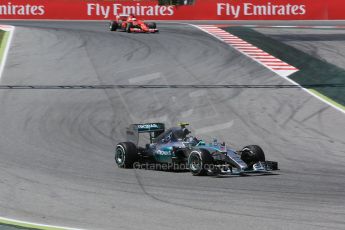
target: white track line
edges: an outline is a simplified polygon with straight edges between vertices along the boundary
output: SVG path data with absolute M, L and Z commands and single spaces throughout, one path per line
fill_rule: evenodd
M 53 228 L 67 230 L 85 230 L 83 229 L 73 228 L 60 226 L 48 225 L 42 224 L 31 222 L 23 221 L 9 218 L 1 217 L 0 218 L 0 224 L 2 219 L 2 221 L 6 221 L 12 223 L 14 224 L 12 225 L 16 225 L 16 223 L 17 223 L 19 227 L 20 225 L 21 224 L 29 225 L 33 227 L 49 228 Z
M 221 130 L 227 129 L 232 127 L 234 123 L 234 120 L 231 121 L 226 123 L 224 123 L 218 124 L 205 127 L 197 129 L 195 129 L 195 133 L 198 134 L 202 134 L 206 133 L 213 132 Z
M 4 53 L 3 54 L 3 59 L 1 60 L 0 67 L 0 81 L 3 73 L 3 72 L 7 59 L 8 54 L 12 41 L 13 36 L 15 29 L 15 27 L 13 26 L 8 26 L 0 25 L 0 30 L 3 30 L 9 32 L 9 36 L 7 42 Z
M 141 83 L 141 82 L 154 80 L 161 78 L 161 72 L 157 72 L 155 73 L 149 74 L 131 78 L 128 80 L 130 84 L 134 84 Z
M 345 114 L 345 110 L 340 107 L 338 107 L 332 103 L 319 96 L 311 91 L 305 88 L 304 88 L 296 82 L 289 78 L 285 75 L 277 74 L 280 76 L 291 83 L 298 86 L 303 90 L 331 107 Z M 224 41 L 223 39 L 206 30 L 211 28 L 213 31 L 215 26 L 205 25 L 201 27 L 198 25 L 189 24 L 189 25 L 197 28 L 213 36 L 222 41 Z M 262 59 L 259 63 L 264 65 L 265 67 L 267 63 L 271 63 L 269 62 L 276 63 L 281 63 L 282 61 L 278 59 L 274 58 L 270 58 L 266 59 Z M 237 50 L 249 57 L 252 58 L 250 55 L 248 55 L 240 50 L 244 48 L 242 47 L 240 48 L 233 45 Z M 284 66 L 279 68 L 275 67 L 273 68 L 279 71 L 279 69 L 285 70 L 286 69 L 287 69 L 289 73 L 289 67 Z M 296 72 L 294 69 L 296 68 L 292 66 L 291 65 L 291 70 Z M 258 49 L 258 48 L 249 44 L 249 46 Z M 299 26 L 295 26 L 293 27 L 297 27 Z M 288 63 L 282 62 L 286 64 Z

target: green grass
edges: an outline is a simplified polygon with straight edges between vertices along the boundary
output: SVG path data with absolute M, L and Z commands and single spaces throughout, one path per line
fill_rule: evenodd
M 0 64 L 3 60 L 3 55 L 6 48 L 9 34 L 9 32 L 4 31 L 0 30 Z
M 345 84 L 345 70 L 325 61 L 321 60 L 303 52 L 293 47 L 273 39 L 250 28 L 240 27 L 231 27 L 223 29 L 233 34 L 254 45 L 280 59 L 300 69 L 301 70 L 288 77 L 301 85 L 326 84 Z M 343 109 L 345 105 L 345 87 L 325 87 L 319 88 L 310 88 L 310 91 L 320 96 L 331 103 Z
M 0 230 L 37 230 L 37 228 L 32 228 L 22 227 L 14 225 L 4 224 L 0 224 Z
M 39 226 L 31 224 L 29 224 L 13 221 L 5 220 L 0 218 L 0 230 L 63 230 L 63 228 L 47 227 Z

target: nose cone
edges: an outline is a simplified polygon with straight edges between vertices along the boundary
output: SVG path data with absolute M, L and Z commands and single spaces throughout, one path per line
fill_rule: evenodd
M 227 153 L 227 157 L 229 158 L 228 161 L 240 171 L 243 171 L 247 169 L 248 167 L 248 166 L 241 158 L 237 153 L 231 150 L 228 150 Z

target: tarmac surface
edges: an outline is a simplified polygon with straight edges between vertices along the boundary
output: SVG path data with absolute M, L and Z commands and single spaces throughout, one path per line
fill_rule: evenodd
M 345 201 L 345 115 L 299 89 L 104 89 L 57 90 L 37 89 L 9 90 L 1 89 L 0 94 L 0 128 L 2 132 L 0 139 L 0 216 L 47 224 L 92 229 L 222 229 L 234 227 L 241 229 L 345 229 Z M 288 82 L 211 36 L 189 25 L 159 23 L 160 34 L 130 34 L 118 32 L 108 32 L 105 24 L 100 22 L 44 22 L 16 22 L 16 29 L 4 73 L 0 80 L 1 85 L 77 85 L 136 84 L 288 84 Z M 151 170 L 134 170 L 117 168 L 114 161 L 114 148 L 116 143 L 124 140 L 125 128 L 129 123 L 161 121 L 173 126 L 180 121 L 191 122 L 191 130 L 207 140 L 216 137 L 239 149 L 248 144 L 260 144 L 265 151 L 267 159 L 278 161 L 281 169 L 276 175 L 239 177 L 235 176 L 213 177 L 194 177 L 188 172 L 177 173 Z

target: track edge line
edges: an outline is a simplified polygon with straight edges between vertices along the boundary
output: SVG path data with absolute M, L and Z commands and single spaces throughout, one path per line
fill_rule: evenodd
M 16 226 L 20 227 L 37 229 L 44 230 L 84 230 L 86 229 L 82 229 L 67 227 L 59 226 L 49 225 L 31 222 L 14 219 L 3 217 L 0 216 L 0 224 L 4 224 L 9 225 Z

